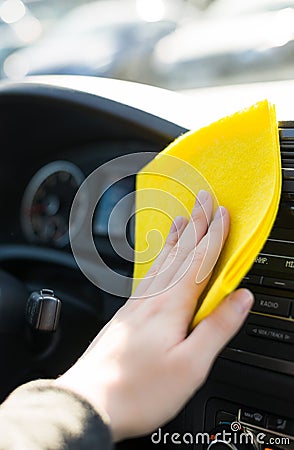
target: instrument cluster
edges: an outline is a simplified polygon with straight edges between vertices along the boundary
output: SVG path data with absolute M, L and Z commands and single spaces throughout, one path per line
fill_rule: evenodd
M 21 207 L 21 222 L 22 230 L 27 241 L 38 245 L 47 245 L 57 247 L 63 247 L 69 243 L 69 219 L 71 207 L 74 198 L 85 177 L 81 169 L 70 161 L 53 161 L 39 169 L 31 179 L 26 188 L 23 197 Z M 81 215 L 85 206 L 81 203 L 79 206 Z

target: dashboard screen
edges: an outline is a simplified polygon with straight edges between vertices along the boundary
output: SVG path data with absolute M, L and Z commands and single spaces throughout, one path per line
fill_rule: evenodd
M 110 230 L 113 235 L 119 236 L 124 234 L 124 229 L 130 216 L 132 208 L 132 201 L 127 201 L 123 208 L 119 208 L 120 214 L 116 214 L 115 222 L 112 221 L 112 226 L 109 230 L 110 218 L 111 214 L 119 201 L 135 190 L 135 177 L 131 176 L 128 176 L 116 182 L 109 186 L 102 196 L 97 205 L 93 222 L 93 231 L 94 235 L 108 236 Z M 117 226 L 114 227 L 114 222 Z

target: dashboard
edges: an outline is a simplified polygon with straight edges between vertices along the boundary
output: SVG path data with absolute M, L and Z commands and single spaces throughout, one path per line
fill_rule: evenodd
M 18 212 L 14 207 L 7 210 L 6 223 L 1 223 L 1 242 L 16 242 L 51 248 L 68 250 L 69 242 L 69 224 L 70 212 L 75 195 L 87 177 L 97 168 L 102 166 L 107 160 L 105 154 L 111 160 L 133 151 L 138 152 L 149 148 L 146 142 L 135 141 L 117 142 L 113 140 L 89 144 L 51 154 L 49 158 L 37 158 L 32 154 L 33 160 L 28 171 L 17 174 L 17 185 L 14 191 L 10 193 L 10 205 L 18 205 Z M 114 174 L 123 175 L 123 170 L 113 165 L 105 168 L 99 172 L 99 187 L 103 194 L 97 204 L 93 220 L 93 233 L 97 239 L 106 237 L 108 233 L 108 223 L 111 212 L 116 203 L 127 194 L 134 191 L 135 185 L 135 175 L 123 178 L 114 183 Z M 86 197 L 76 213 L 80 216 L 85 214 Z M 118 230 L 123 228 L 124 220 L 121 216 L 122 223 L 117 224 Z M 17 213 L 19 220 L 15 220 Z
M 79 77 L 37 77 L 16 83 L 5 83 L 0 86 L 0 120 L 1 142 L 0 187 L 1 210 L 0 233 L 0 310 L 1 365 L 0 378 L 0 396 L 2 400 L 16 386 L 31 379 L 56 377 L 71 365 L 101 328 L 130 295 L 133 265 L 132 252 L 134 241 L 134 191 L 136 173 L 172 140 L 190 128 L 200 126 L 244 106 L 243 101 L 251 102 L 266 96 L 277 103 L 283 171 L 283 190 L 278 217 L 266 245 L 242 283 L 252 289 L 256 297 L 255 305 L 244 327 L 217 359 L 207 382 L 177 417 L 161 431 L 167 436 L 165 442 L 152 442 L 150 436 L 117 444 L 119 448 L 177 448 L 178 444 L 167 438 L 175 432 L 194 436 L 201 430 L 210 431 L 236 421 L 250 433 L 265 432 L 269 437 L 266 444 L 254 445 L 257 450 L 293 448 L 294 426 L 293 404 L 294 400 L 294 288 L 293 284 L 294 254 L 294 114 L 291 121 L 290 93 L 294 92 L 292 81 L 259 86 L 232 88 L 233 95 L 229 98 L 227 89 L 201 90 L 188 97 L 147 86 L 118 81 Z M 63 302 L 57 329 L 43 334 L 36 328 L 33 333 L 28 331 L 28 318 L 25 313 L 27 301 L 31 294 L 48 288 Z M 93 265 L 87 248 L 83 248 L 85 256 L 82 265 L 74 256 L 69 237 L 81 236 L 80 226 L 91 208 L 91 233 L 94 246 L 100 258 L 92 280 Z M 212 439 L 206 444 L 190 438 L 183 448 L 204 448 L 216 446 Z M 93 179 L 94 199 L 87 188 L 86 179 Z M 276 440 L 285 436 L 291 440 L 285 444 Z M 267 444 L 274 436 L 276 445 Z M 77 193 L 79 201 L 72 206 Z M 114 274 L 120 275 L 114 283 Z

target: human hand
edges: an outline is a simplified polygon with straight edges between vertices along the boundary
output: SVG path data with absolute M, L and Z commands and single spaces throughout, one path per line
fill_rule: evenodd
M 203 383 L 218 353 L 237 331 L 242 324 L 253 302 L 253 295 L 245 289 L 240 289 L 229 296 L 189 334 L 189 325 L 193 317 L 197 301 L 207 283 L 229 231 L 229 213 L 224 207 L 220 207 L 212 220 L 212 212 L 213 204 L 211 196 L 205 191 L 200 191 L 189 222 L 183 217 L 176 218 L 163 249 L 147 275 L 139 285 L 135 293 L 117 313 L 98 335 L 84 354 L 67 372 L 55 381 L 55 385 L 74 391 L 84 397 L 99 411 L 104 411 L 108 415 L 114 439 L 118 440 L 148 433 L 172 418 Z

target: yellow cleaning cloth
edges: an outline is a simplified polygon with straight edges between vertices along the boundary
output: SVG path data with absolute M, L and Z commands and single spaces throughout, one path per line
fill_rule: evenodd
M 231 224 L 229 236 L 207 287 L 202 297 L 203 301 L 191 325 L 194 326 L 212 311 L 226 295 L 236 288 L 253 263 L 268 237 L 278 210 L 281 188 L 281 166 L 277 124 L 274 106 L 265 100 L 231 116 L 226 117 L 200 130 L 186 133 L 171 144 L 137 174 L 136 197 L 136 218 L 135 261 L 133 291 L 144 276 L 162 248 L 173 219 L 181 214 L 189 217 L 197 194 L 200 189 L 208 190 L 214 196 L 214 206 L 223 205 L 228 208 L 231 218 Z

